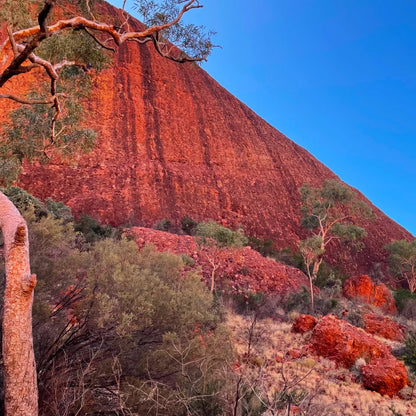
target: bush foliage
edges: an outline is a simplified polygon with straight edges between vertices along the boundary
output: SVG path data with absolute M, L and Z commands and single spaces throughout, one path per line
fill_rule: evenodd
M 85 216 L 75 224 L 69 220 L 68 209 L 62 204 L 49 201 L 46 205 L 27 194 L 14 190 L 29 227 L 32 271 L 37 275 L 38 282 L 33 313 L 35 351 L 38 368 L 40 415 L 104 414 L 112 409 L 113 413 L 132 412 L 139 414 L 180 415 L 191 409 L 194 415 L 222 415 L 226 405 L 226 379 L 233 356 L 232 346 L 227 332 L 221 324 L 220 310 L 197 272 L 187 272 L 183 258 L 171 254 L 156 252 L 151 246 L 139 251 L 135 243 L 124 238 L 113 238 L 114 234 L 94 220 Z M 155 390 L 160 398 L 157 406 L 153 399 Z M 86 240 L 90 241 L 88 245 L 79 243 Z

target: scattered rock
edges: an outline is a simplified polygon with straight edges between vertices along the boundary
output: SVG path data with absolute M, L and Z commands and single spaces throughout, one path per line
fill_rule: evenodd
M 386 313 L 392 314 L 396 314 L 397 312 L 394 298 L 390 291 L 385 284 L 373 282 L 370 276 L 364 275 L 350 278 L 344 282 L 343 290 L 343 294 L 347 299 L 356 300 L 362 303 L 372 305 L 378 307 Z
M 395 396 L 399 391 L 407 385 L 407 373 L 405 365 L 400 361 L 392 357 L 390 358 L 377 358 L 373 360 L 367 365 L 362 368 L 362 380 L 363 386 L 370 390 L 376 391 L 384 395 L 388 395 L 391 397 Z
M 371 334 L 380 336 L 390 340 L 398 341 L 402 341 L 405 339 L 405 335 L 407 327 L 398 323 L 394 321 L 388 317 L 369 313 L 362 316 L 365 326 L 365 331 Z
M 291 358 L 296 359 L 297 359 L 303 356 L 302 352 L 296 349 L 292 349 L 288 351 L 286 355 Z
M 317 323 L 317 320 L 314 316 L 302 314 L 297 317 L 293 323 L 292 328 L 292 332 L 299 333 L 303 333 L 307 332 L 311 330 L 315 327 Z
M 375 358 L 380 358 L 391 357 L 390 351 L 388 347 L 363 330 L 355 327 L 345 321 L 339 319 L 333 315 L 327 315 L 321 319 L 313 329 L 310 341 L 310 348 L 320 355 L 328 358 L 349 369 L 358 358 L 364 358 L 369 361 Z

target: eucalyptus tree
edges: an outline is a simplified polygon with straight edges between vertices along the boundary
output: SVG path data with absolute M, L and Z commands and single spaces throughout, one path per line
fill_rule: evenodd
M 416 240 L 411 241 L 401 240 L 395 240 L 384 247 L 390 253 L 389 255 L 390 269 L 393 275 L 400 281 L 406 281 L 411 292 L 414 293 L 416 290 Z
M 362 217 L 372 218 L 372 209 L 357 197 L 353 190 L 338 180 L 325 180 L 321 188 L 312 188 L 308 185 L 304 185 L 300 190 L 302 204 L 301 209 L 302 218 L 301 225 L 310 231 L 310 237 L 299 242 L 299 249 L 303 258 L 310 285 L 311 306 L 314 310 L 313 282 L 317 276 L 328 245 L 334 240 L 357 241 L 363 239 L 366 235 L 364 228 L 355 225 L 353 220 Z

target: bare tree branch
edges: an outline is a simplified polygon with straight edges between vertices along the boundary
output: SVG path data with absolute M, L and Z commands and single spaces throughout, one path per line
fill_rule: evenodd
M 24 62 L 28 59 L 29 55 L 39 46 L 42 41 L 48 37 L 48 29 L 46 25 L 46 19 L 55 4 L 56 0 L 45 0 L 45 4 L 38 17 L 39 27 L 36 27 L 36 32 L 34 37 L 29 41 L 21 52 L 16 56 L 14 58 L 8 67 L 0 75 L 0 88 L 12 77 L 20 73 L 19 70 Z M 12 36 L 13 41 L 9 37 L 5 42 L 0 49 L 0 51 L 3 51 L 7 45 L 18 41 L 16 38 L 16 31 Z
M 103 48 L 107 50 L 111 51 L 115 53 L 116 51 L 116 49 L 112 47 L 110 47 L 103 42 L 96 36 L 87 28 L 84 28 L 85 32 L 98 44 Z
M 10 27 L 11 26 L 7 26 L 7 30 L 9 38 L 12 48 L 14 56 L 17 56 L 18 54 L 18 52 L 15 40 L 14 39 L 13 33 Z
M 0 99 L 8 99 L 12 100 L 21 104 L 29 105 L 44 104 L 53 104 L 54 102 L 55 96 L 50 97 L 50 98 L 39 100 L 32 100 L 10 94 L 0 94 Z M 57 95 L 64 96 L 65 96 L 65 94 L 59 94 Z
M 86 6 L 89 13 L 94 21 L 96 21 L 97 20 L 92 12 L 91 7 L 90 9 L 90 4 L 89 0 L 86 0 Z

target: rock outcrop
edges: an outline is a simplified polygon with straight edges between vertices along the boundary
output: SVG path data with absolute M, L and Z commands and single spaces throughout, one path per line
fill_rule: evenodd
M 310 315 L 300 314 L 294 321 L 292 327 L 292 332 L 298 333 L 302 334 L 311 330 L 315 327 L 317 323 L 317 319 L 314 317 Z
M 407 372 L 404 364 L 393 357 L 389 348 L 383 343 L 377 340 L 372 336 L 366 333 L 363 329 L 357 328 L 345 321 L 339 319 L 332 315 L 327 315 L 318 321 L 312 332 L 309 347 L 313 351 L 320 355 L 328 358 L 347 368 L 351 368 L 355 364 L 358 359 L 364 359 L 367 364 L 361 367 L 363 385 L 367 388 L 378 392 L 384 395 L 394 396 L 404 387 L 407 385 Z
M 388 359 L 382 359 L 375 359 L 365 366 L 362 367 L 362 380 L 363 386 L 369 389 L 391 397 L 395 396 L 398 392 L 406 386 L 408 381 L 406 368 L 404 364 L 394 358 Z
M 371 334 L 380 336 L 387 339 L 401 342 L 404 341 L 407 327 L 392 320 L 391 318 L 371 313 L 367 313 L 362 316 L 365 326 L 365 331 Z
M 349 369 L 355 363 L 358 358 L 364 358 L 368 362 L 376 358 L 385 358 L 391 356 L 389 348 L 384 344 L 365 332 L 363 329 L 357 328 L 345 321 L 339 319 L 333 315 L 327 315 L 318 321 L 317 325 L 314 327 L 310 341 L 311 348 L 318 354 L 328 358 Z
M 126 231 L 135 239 L 140 249 L 146 244 L 154 245 L 157 250 L 170 252 L 179 255 L 184 254 L 195 261 L 194 267 L 200 267 L 206 281 L 210 282 L 214 266 L 214 270 L 216 284 L 224 286 L 224 281 L 228 285 L 227 289 L 233 292 L 261 291 L 266 293 L 282 295 L 297 292 L 304 286 L 308 285 L 307 277 L 299 270 L 264 257 L 259 253 L 249 247 L 235 248 L 218 248 L 214 246 L 207 247 L 203 246 L 199 247 L 194 238 L 186 235 L 178 235 L 142 227 L 134 227 Z
M 113 225 L 129 224 L 150 226 L 163 217 L 177 224 L 183 217 L 190 216 L 197 220 L 213 219 L 231 227 L 242 224 L 247 234 L 272 239 L 278 248 L 293 247 L 306 235 L 300 226 L 300 203 L 299 188 L 306 183 L 319 187 L 325 179 L 336 178 L 335 174 L 306 151 L 270 125 L 223 88 L 203 70 L 192 63 L 181 65 L 162 58 L 148 44 L 142 45 L 133 42 L 121 46 L 114 56 L 111 67 L 94 76 L 91 96 L 85 106 L 85 123 L 99 134 L 95 148 L 90 154 L 77 156 L 65 164 L 58 158 L 52 158 L 48 166 L 37 164 L 25 164 L 20 184 L 40 198 L 52 197 L 69 205 L 76 215 L 85 213 Z M 411 239 L 411 235 L 373 206 L 377 219 L 373 221 L 357 218 L 355 222 L 366 229 L 365 250 L 358 254 L 339 242 L 329 251 L 329 258 L 350 273 L 368 272 L 374 263 L 386 264 L 383 246 L 394 239 Z M 107 21 L 124 19 L 120 11 L 104 2 L 97 2 L 98 14 Z M 3 92 L 25 93 L 27 79 L 22 75 L 9 82 Z M 0 101 L 0 120 L 4 120 L 13 105 L 5 100 Z M 134 19 L 128 19 L 132 29 L 143 27 Z
M 377 307 L 385 313 L 393 314 L 397 313 L 395 301 L 392 294 L 385 284 L 372 282 L 371 276 L 363 275 L 361 276 L 356 276 L 346 280 L 343 286 L 343 294 L 346 298 Z

